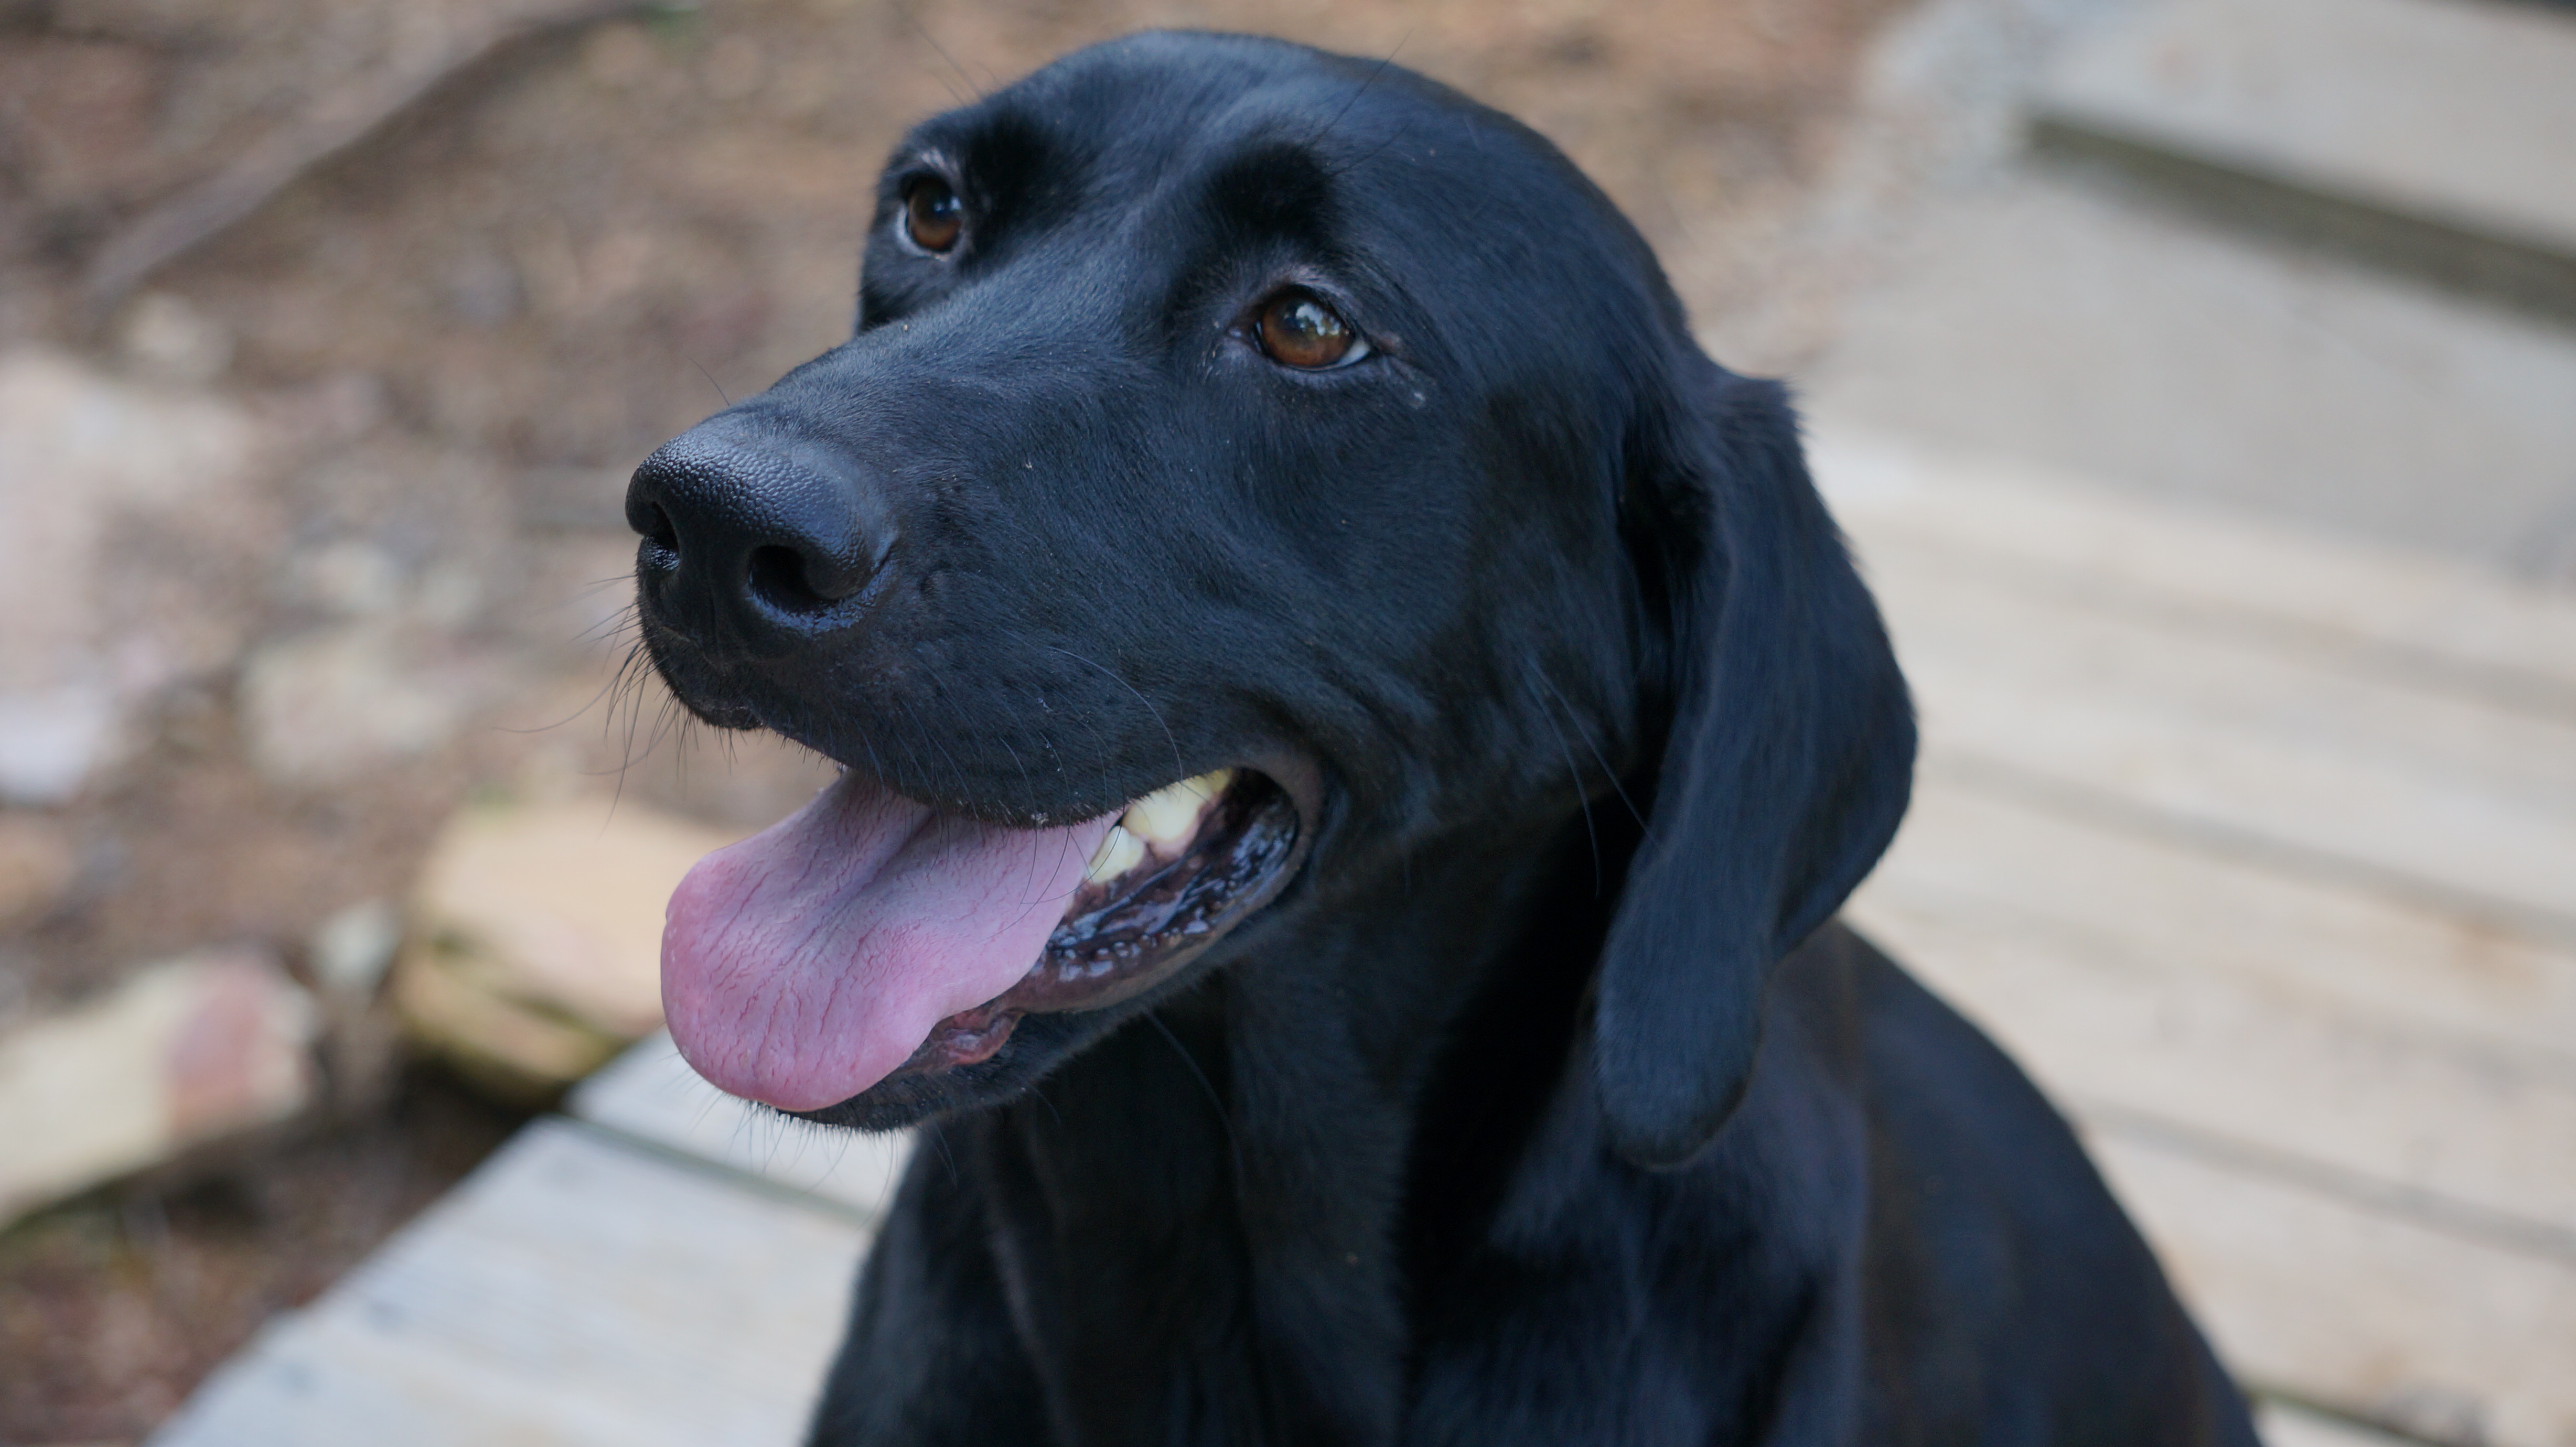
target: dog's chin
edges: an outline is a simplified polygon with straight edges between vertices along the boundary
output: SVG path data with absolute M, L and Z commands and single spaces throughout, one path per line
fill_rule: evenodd
M 842 1102 L 812 1111 L 784 1111 L 783 1115 L 821 1125 L 870 1132 L 902 1130 L 928 1121 L 998 1106 L 1025 1093 L 1071 1059 L 1172 994 L 1195 985 L 1213 962 L 1203 954 L 1147 995 L 1096 1011 L 1022 1016 L 1002 1047 L 984 1060 L 894 1076 Z

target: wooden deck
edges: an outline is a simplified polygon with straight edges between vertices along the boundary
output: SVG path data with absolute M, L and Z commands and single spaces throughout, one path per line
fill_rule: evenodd
M 1860 444 L 1822 449 L 1817 464 L 1889 614 L 1924 715 L 1926 748 L 1915 807 L 1892 855 L 1855 898 L 1850 914 L 2011 1048 L 2071 1112 L 2235 1367 L 2255 1387 L 2451 1441 L 2554 1447 L 2576 1440 L 2576 607 L 2462 570 Z
M 855 1268 L 910 1142 L 826 1133 L 755 1113 L 698 1081 L 661 1036 L 636 1048 L 574 1092 L 564 1117 L 537 1122 L 313 1306 L 275 1321 L 150 1440 L 157 1447 L 759 1447 L 795 1443 L 839 1330 Z
M 1926 751 L 1913 815 L 1850 914 L 2008 1045 L 2068 1108 L 2264 1411 L 2273 1447 L 2383 1442 L 2365 1419 L 2431 1442 L 2547 1447 L 2576 1444 L 2576 599 L 2514 590 L 2481 573 L 1850 438 L 1826 438 L 1817 468 L 1887 609 L 1924 712 Z M 789 1444 L 836 1333 L 850 1274 L 904 1147 L 762 1122 L 693 1079 L 658 1041 L 611 1067 L 311 1308 L 278 1320 L 153 1440 L 160 1447 L 296 1447 L 300 1444 Z

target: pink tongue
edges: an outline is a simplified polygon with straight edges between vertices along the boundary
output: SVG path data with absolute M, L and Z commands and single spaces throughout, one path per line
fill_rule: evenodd
M 728 1092 L 795 1111 L 821 1108 L 858 1094 L 903 1065 L 942 1019 L 1000 997 L 1035 965 L 1113 816 L 1065 827 L 1019 831 L 941 815 L 852 772 L 791 817 L 755 836 L 710 855 L 693 868 L 670 900 L 662 952 L 662 991 L 669 1024 L 681 1053 L 701 1075 Z

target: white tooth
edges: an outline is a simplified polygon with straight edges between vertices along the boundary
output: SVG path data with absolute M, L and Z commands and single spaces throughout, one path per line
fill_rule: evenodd
M 1145 855 L 1145 847 L 1135 836 L 1119 825 L 1113 825 L 1096 848 L 1086 869 L 1086 879 L 1093 882 L 1104 882 L 1123 874 L 1140 862 Z
M 1158 853 L 1169 853 L 1195 836 L 1203 806 L 1222 794 L 1231 780 L 1232 770 L 1219 770 L 1164 787 L 1133 803 L 1122 818 L 1122 826 L 1156 847 Z

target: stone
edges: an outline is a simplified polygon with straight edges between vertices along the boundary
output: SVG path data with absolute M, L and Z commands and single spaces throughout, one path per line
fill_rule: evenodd
M 73 883 L 77 873 L 77 856 L 68 835 L 56 821 L 39 816 L 0 815 L 0 931 L 38 920 L 60 900 Z
M 402 1025 L 381 988 L 400 952 L 404 931 L 402 911 L 391 899 L 375 898 L 348 905 L 323 919 L 306 938 L 306 975 L 319 997 L 326 1033 L 319 1052 L 333 1110 L 354 1116 L 382 1103 L 394 1084 L 404 1054 Z
M 441 632 L 395 618 L 332 625 L 261 645 L 243 664 L 238 696 L 251 759 L 265 780 L 289 787 L 324 787 L 352 782 L 386 765 L 430 753 L 451 740 L 473 712 L 499 690 L 494 670 Z
M 285 592 L 290 601 L 344 619 L 381 617 L 397 612 L 405 599 L 409 581 L 401 564 L 383 549 L 360 539 L 344 538 L 301 550 L 288 561 Z
M 225 1136 L 294 1117 L 312 1100 L 314 1081 L 310 1051 L 318 1026 L 311 1000 L 267 953 L 253 947 L 213 948 L 146 967 L 109 994 L 71 1010 L 26 1021 L 0 1038 L 0 1221 L 160 1162 Z
M 243 409 L 199 389 L 143 385 L 114 378 L 57 352 L 22 348 L 0 354 L 0 620 L 0 803 L 45 805 L 67 800 L 126 747 L 127 713 L 145 695 L 187 674 L 218 665 L 238 646 L 238 626 L 200 606 L 179 617 L 126 618 L 134 590 L 101 556 L 119 522 L 138 517 L 176 523 L 192 536 L 230 536 L 247 510 L 244 491 L 262 451 L 262 434 Z
M 592 1072 L 624 1046 L 660 1027 L 660 941 L 667 898 L 693 863 L 737 836 L 625 802 L 582 796 L 565 802 L 471 805 L 450 819 L 433 846 L 412 901 L 409 940 L 395 968 L 393 998 L 415 1035 L 508 1094 L 545 1095 Z
M 0 802 L 45 805 L 68 800 L 98 766 L 116 754 L 124 743 L 122 713 L 115 691 L 104 680 L 92 678 L 15 689 L 0 684 Z
M 153 291 L 138 298 L 128 306 L 118 328 L 117 343 L 126 360 L 138 373 L 159 380 L 177 383 L 202 383 L 214 380 L 225 371 L 233 355 L 233 339 L 221 324 L 176 295 Z
M 362 1001 L 373 996 L 400 951 L 403 930 L 400 909 L 389 900 L 370 899 L 345 907 L 323 920 L 313 931 L 306 946 L 309 971 L 315 983 L 330 996 Z

